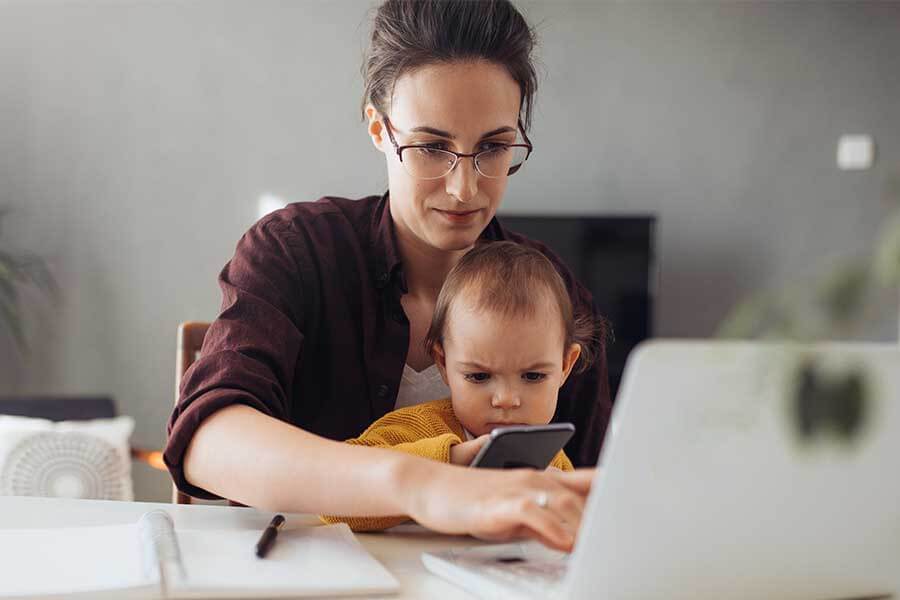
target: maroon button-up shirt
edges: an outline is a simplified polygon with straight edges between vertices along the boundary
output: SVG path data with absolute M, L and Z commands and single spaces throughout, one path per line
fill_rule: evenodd
M 328 197 L 309 203 L 295 203 L 260 220 L 240 239 L 233 257 L 218 276 L 223 295 L 221 312 L 207 333 L 199 359 L 190 367 L 181 383 L 179 401 L 169 421 L 164 459 L 179 489 L 195 497 L 217 498 L 184 480 L 183 453 L 202 420 L 223 407 L 239 403 L 322 436 L 337 440 L 359 436 L 375 420 L 393 409 L 408 349 L 410 326 L 399 299 L 407 289 L 386 194 L 356 200 Z M 571 376 L 560 392 L 554 421 L 574 422 L 577 431 L 565 450 L 576 466 L 595 465 L 611 411 L 603 327 L 598 323 L 597 362 L 586 372 Z M 590 295 L 553 253 L 541 244 L 507 231 L 493 218 L 482 234 L 482 239 L 516 241 L 539 249 L 554 263 L 569 289 L 575 310 L 594 311 Z

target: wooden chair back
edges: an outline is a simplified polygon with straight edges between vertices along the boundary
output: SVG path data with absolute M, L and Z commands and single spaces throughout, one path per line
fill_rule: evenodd
M 205 336 L 210 325 L 208 322 L 192 322 L 181 323 L 178 328 L 177 335 L 175 388 L 175 404 L 179 399 L 179 388 L 184 375 L 188 369 L 199 356 Z M 173 503 L 180 504 L 192 504 L 192 497 L 178 490 L 173 483 Z

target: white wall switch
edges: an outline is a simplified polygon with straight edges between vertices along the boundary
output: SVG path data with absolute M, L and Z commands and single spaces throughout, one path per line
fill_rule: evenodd
M 873 164 L 875 151 L 873 138 L 869 135 L 843 135 L 839 139 L 837 151 L 837 165 L 842 170 L 865 170 L 871 168 Z

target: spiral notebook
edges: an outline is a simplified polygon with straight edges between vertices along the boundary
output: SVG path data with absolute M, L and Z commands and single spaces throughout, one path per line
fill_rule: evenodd
M 331 596 L 392 593 L 398 590 L 397 580 L 361 546 L 346 524 L 283 529 L 265 559 L 258 559 L 253 552 L 261 531 L 250 530 L 175 529 L 171 518 L 163 509 L 145 513 L 136 524 L 46 529 L 11 529 L 0 531 L 0 598 L 129 598 L 221 598 Z

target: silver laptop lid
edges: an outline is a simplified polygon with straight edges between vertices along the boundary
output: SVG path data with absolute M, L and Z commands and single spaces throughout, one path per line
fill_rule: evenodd
M 569 598 L 843 598 L 897 591 L 900 576 L 900 347 L 870 344 L 835 344 L 810 347 L 741 342 L 653 341 L 638 348 L 629 359 L 567 579 Z M 797 362 L 812 353 L 840 373 L 845 365 L 862 365 L 868 392 L 867 425 L 849 445 L 825 434 L 804 438 L 798 435 L 790 391 Z

